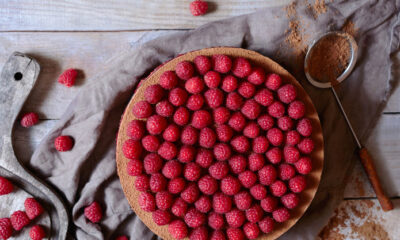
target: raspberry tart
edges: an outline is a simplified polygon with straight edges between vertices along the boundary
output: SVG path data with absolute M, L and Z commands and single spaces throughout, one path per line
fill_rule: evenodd
M 284 69 L 272 60 L 253 51 L 237 48 L 220 47 L 199 50 L 184 54 L 166 63 L 154 71 L 140 84 L 125 111 L 118 134 L 116 159 L 119 177 L 125 194 L 133 210 L 152 231 L 163 239 L 276 239 L 292 227 L 308 208 L 317 190 L 323 166 L 323 138 L 319 119 L 311 100 L 298 82 Z

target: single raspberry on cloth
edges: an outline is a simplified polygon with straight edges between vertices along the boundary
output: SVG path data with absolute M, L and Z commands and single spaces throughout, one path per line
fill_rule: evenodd
M 54 144 L 56 150 L 60 152 L 63 152 L 71 150 L 74 144 L 74 143 L 73 139 L 69 136 L 60 136 L 56 138 Z
M 85 217 L 92 222 L 95 223 L 99 222 L 102 218 L 103 215 L 101 207 L 98 202 L 94 202 L 89 205 L 90 206 L 85 207 L 84 212 Z
M 39 118 L 37 114 L 33 112 L 31 112 L 23 115 L 21 119 L 21 126 L 28 128 L 32 126 L 37 124 L 39 120 Z
M 30 238 L 33 240 L 41 240 L 46 237 L 46 234 L 43 228 L 39 225 L 35 225 L 30 229 L 29 234 Z
M 13 229 L 12 226 L 11 222 L 9 218 L 0 218 L 0 239 L 4 239 L 5 240 L 11 237 Z
M 11 193 L 13 190 L 13 186 L 11 182 L 7 179 L 3 177 L 0 176 L 0 196 L 3 195 L 5 195 Z
M 59 76 L 58 81 L 59 83 L 64 85 L 67 87 L 71 87 L 75 84 L 76 78 L 78 74 L 78 71 L 75 69 L 74 69 L 71 68 L 66 70 Z
M 22 229 L 24 227 L 30 223 L 30 220 L 27 215 L 24 211 L 15 211 L 15 212 L 11 214 L 10 218 L 12 227 L 16 230 L 18 231 Z
M 37 202 L 35 198 L 27 198 L 24 203 L 25 211 L 30 220 L 34 219 L 43 213 L 43 208 L 39 202 Z
M 190 3 L 190 10 L 193 16 L 200 16 L 206 14 L 208 9 L 208 3 L 206 1 L 200 0 L 196 0 Z

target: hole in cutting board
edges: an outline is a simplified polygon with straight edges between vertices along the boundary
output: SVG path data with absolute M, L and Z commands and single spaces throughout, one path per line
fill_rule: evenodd
M 23 78 L 23 74 L 20 72 L 16 72 L 14 75 L 14 79 L 17 81 L 21 80 Z

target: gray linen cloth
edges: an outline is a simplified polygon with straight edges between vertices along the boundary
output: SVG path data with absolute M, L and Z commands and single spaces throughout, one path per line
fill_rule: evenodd
M 190 31 L 186 31 L 162 37 L 131 48 L 99 70 L 99 74 L 90 83 L 83 87 L 60 120 L 44 139 L 34 154 L 30 163 L 35 172 L 54 186 L 62 193 L 72 212 L 73 224 L 70 236 L 80 239 L 111 239 L 120 234 L 130 235 L 130 239 L 149 239 L 156 237 L 141 222 L 131 210 L 123 194 L 116 171 L 115 158 L 115 140 L 121 115 L 139 80 L 160 64 L 182 53 L 198 49 L 216 46 L 232 46 L 250 49 L 272 58 L 293 73 L 301 66 L 291 51 L 281 52 L 280 56 L 273 56 L 285 40 L 288 21 L 285 11 L 280 7 L 261 10 L 251 14 L 214 22 Z M 316 20 L 308 13 L 306 6 L 298 6 L 297 13 L 307 27 L 306 32 L 311 40 L 325 31 L 340 29 L 348 19 L 355 23 L 358 33 L 356 39 L 359 45 L 359 54 L 358 61 L 353 73 L 339 88 L 339 94 L 357 133 L 364 142 L 378 119 L 389 97 L 395 82 L 392 78 L 391 71 L 392 62 L 390 56 L 399 48 L 399 1 L 339 1 L 327 4 L 328 11 Z M 294 75 L 312 98 L 319 114 L 323 129 L 325 144 L 325 163 L 323 175 L 318 192 L 312 204 L 300 221 L 280 239 L 314 239 L 322 227 L 326 224 L 335 208 L 342 199 L 345 181 L 357 158 L 355 152 L 356 146 L 330 91 L 313 88 L 305 79 L 302 72 Z M 93 224 L 87 221 L 83 215 L 83 208 L 94 200 L 99 201 L 104 210 L 104 218 L 100 224 Z M 53 148 L 54 138 L 60 134 L 74 136 L 75 145 L 72 151 L 60 153 Z

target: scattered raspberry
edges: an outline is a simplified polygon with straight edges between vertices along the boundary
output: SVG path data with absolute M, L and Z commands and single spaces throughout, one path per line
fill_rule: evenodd
M 281 77 L 279 75 L 275 74 L 271 74 L 267 75 L 265 84 L 267 88 L 269 88 L 271 90 L 276 91 L 280 86 L 282 82 Z
M 163 142 L 160 146 L 157 152 L 163 158 L 169 160 L 171 160 L 176 157 L 178 152 L 177 153 L 177 148 L 173 143 L 169 142 Z
M 248 81 L 255 85 L 259 85 L 264 83 L 266 75 L 264 69 L 260 67 L 256 67 L 247 78 Z
M 268 186 L 275 182 L 275 181 L 277 177 L 277 172 L 275 168 L 271 165 L 267 165 L 258 171 L 258 177 L 261 184 Z
M 195 202 L 195 206 L 197 210 L 203 213 L 206 213 L 210 211 L 212 207 L 212 203 L 209 197 L 203 195 Z
M 200 16 L 206 14 L 208 9 L 208 3 L 204 1 L 200 0 L 196 0 L 190 3 L 190 11 L 193 16 Z
M 161 101 L 164 96 L 165 93 L 163 88 L 158 84 L 153 84 L 155 85 L 148 86 L 145 91 L 144 94 L 145 99 L 148 103 L 153 104 L 155 104 Z
M 300 141 L 301 137 L 299 133 L 297 131 L 293 130 L 286 133 L 286 139 L 285 141 L 286 145 L 290 145 L 292 146 L 297 145 Z
M 127 164 L 127 171 L 128 175 L 133 176 L 137 176 L 141 174 L 143 169 L 143 165 L 142 161 L 141 161 L 137 159 L 131 159 Z
M 244 171 L 245 171 L 247 165 L 247 161 L 245 157 L 241 155 L 235 155 L 237 156 L 232 156 L 229 160 L 229 165 L 231 170 L 234 174 L 238 174 L 243 172 Z
M 244 191 L 240 192 L 234 196 L 234 201 L 237 208 L 241 210 L 245 210 L 249 209 L 252 203 L 252 197 L 248 192 Z
M 145 118 L 150 117 L 153 112 L 153 108 L 152 107 L 148 102 L 144 101 L 140 101 L 135 104 L 132 110 L 134 116 L 138 118 Z
M 68 151 L 72 149 L 74 143 L 73 139 L 69 136 L 58 136 L 55 140 L 54 144 L 57 151 L 62 152 Z
M 211 212 L 208 216 L 208 225 L 212 228 L 216 230 L 221 229 L 224 225 L 225 223 L 223 215 L 213 212 Z
M 173 88 L 169 93 L 169 98 L 168 98 L 170 103 L 175 106 L 181 106 L 185 104 L 187 100 L 188 96 L 188 93 L 184 90 L 180 88 Z
M 238 90 L 239 94 L 245 98 L 249 98 L 253 97 L 256 91 L 256 89 L 254 85 L 248 82 L 242 82 L 239 86 Z
M 258 222 L 258 225 L 261 231 L 265 233 L 271 233 L 274 228 L 274 220 L 270 217 L 266 216 L 268 217 L 263 218 L 262 220 Z
M 213 231 L 211 235 L 210 240 L 226 240 L 226 239 L 225 235 L 223 231 Z
M 297 195 L 293 193 L 289 193 L 281 197 L 281 201 L 284 206 L 289 209 L 293 209 L 294 208 L 298 205 L 299 201 L 299 199 Z
M 306 187 L 306 180 L 304 176 L 297 176 L 291 179 L 290 179 L 289 183 L 289 187 L 291 191 L 295 193 L 299 193 L 303 191 Z
M 198 130 L 191 126 L 186 126 L 183 130 L 181 134 L 181 142 L 184 144 L 188 145 L 192 145 L 196 143 L 198 139 L 198 134 L 199 136 Z
M 209 167 L 209 174 L 214 178 L 220 180 L 227 175 L 229 171 L 229 167 L 228 166 L 225 162 L 217 162 L 215 163 Z
M 267 138 L 263 136 L 259 136 L 254 139 L 252 143 L 252 148 L 253 152 L 258 153 L 265 153 L 267 150 L 269 146 L 269 142 Z
M 23 115 L 20 123 L 22 124 L 20 125 L 27 128 L 37 124 L 39 120 L 39 118 L 37 114 L 33 112 L 31 112 Z
M 32 227 L 29 232 L 29 235 L 32 240 L 41 240 L 46 237 L 46 235 L 44 230 L 40 225 L 36 225 Z
M 297 146 L 301 153 L 305 154 L 309 154 L 313 151 L 314 147 L 314 143 L 312 139 L 310 138 L 305 138 L 300 141 L 300 142 Z
M 159 173 L 154 173 L 156 174 L 152 174 L 150 178 L 150 190 L 153 192 L 159 192 L 165 190 L 165 189 L 167 185 L 167 180 L 163 175 Z
M 152 216 L 153 220 L 157 225 L 162 226 L 168 224 L 171 220 L 171 214 L 167 211 L 161 210 L 157 210 L 153 212 L 152 211 Z
M 102 219 L 102 215 L 103 216 L 101 207 L 98 202 L 94 202 L 89 205 L 90 206 L 85 207 L 84 212 L 85 217 L 92 222 L 95 223 L 99 222 Z
M 266 189 L 263 185 L 259 184 L 257 184 L 250 188 L 250 192 L 253 197 L 257 200 L 261 200 L 265 198 L 267 194 L 267 190 Z
M 276 147 L 275 147 L 266 152 L 266 156 L 269 161 L 273 164 L 277 164 L 281 162 L 282 156 L 282 152 L 280 148 Z
M 168 191 L 173 194 L 177 194 L 184 190 L 186 183 L 186 181 L 182 178 L 174 178 L 176 179 L 171 179 L 168 183 Z
M 205 100 L 209 107 L 212 108 L 216 108 L 220 106 L 223 102 L 224 100 L 224 96 L 222 91 L 218 89 L 208 89 L 204 94 Z
M 198 94 L 194 95 L 191 95 L 188 99 L 186 105 L 187 108 L 193 111 L 195 111 L 200 110 L 203 106 L 205 101 L 202 95 Z
M 168 210 L 172 205 L 173 201 L 173 197 L 170 192 L 165 191 L 161 191 L 163 192 L 158 192 L 155 197 L 156 203 L 157 208 L 163 210 Z
M 192 163 L 187 163 L 184 168 L 183 174 L 186 180 L 187 179 L 189 181 L 195 181 L 199 179 L 200 178 L 202 169 L 201 168 L 197 163 L 191 162 Z
M 161 134 L 163 130 L 167 127 L 167 121 L 164 117 L 157 115 L 153 115 L 149 117 L 146 122 L 146 126 L 147 130 L 150 134 L 155 135 Z
M 265 212 L 273 212 L 276 208 L 278 205 L 278 200 L 276 198 L 269 196 L 265 197 L 267 198 L 262 199 L 260 203 L 261 205 L 261 206 Z
M 127 236 L 121 235 L 123 236 L 119 236 L 114 240 L 129 240 Z
M 259 125 L 261 129 L 266 130 L 268 130 L 274 126 L 274 120 L 271 116 L 264 114 L 266 115 L 261 115 L 257 120 L 257 124 Z
M 153 212 L 156 208 L 156 204 L 154 196 L 150 193 L 146 192 L 142 192 L 139 196 L 138 202 L 141 208 L 145 211 L 149 212 Z
M 163 139 L 166 141 L 172 142 L 176 142 L 180 137 L 180 127 L 174 124 L 171 124 L 164 130 L 163 135 Z
M 158 149 L 160 144 L 158 138 L 156 136 L 150 135 L 148 135 L 144 137 L 141 142 L 144 149 L 150 152 L 156 152 Z
M 128 136 L 129 137 L 134 140 L 139 140 L 144 136 L 145 132 L 145 126 L 144 121 L 136 120 L 134 120 L 130 122 L 127 127 L 126 133 Z
M 263 106 L 268 106 L 272 104 L 274 100 L 274 96 L 273 96 L 272 92 L 266 89 L 260 89 L 256 94 L 254 98 L 255 101 Z
M 187 124 L 189 122 L 190 116 L 189 110 L 184 107 L 179 107 L 175 112 L 173 116 L 173 121 L 178 125 L 183 126 Z
M 166 178 L 171 179 L 175 178 L 180 176 L 182 172 L 182 164 L 175 160 L 172 160 L 165 163 L 163 168 L 162 171 L 163 174 Z
M 174 88 L 178 83 L 178 79 L 174 71 L 164 71 L 160 77 L 159 84 L 165 89 L 169 90 Z
M 182 190 L 180 197 L 188 203 L 194 203 L 199 197 L 200 193 L 199 189 L 195 183 L 190 183 L 184 190 L 183 192 Z
M 286 164 L 281 164 L 278 169 L 278 174 L 280 179 L 283 180 L 288 180 L 292 178 L 295 174 L 296 173 L 295 170 L 292 165 Z
M 283 152 L 284 158 L 287 163 L 291 163 L 292 164 L 298 161 L 300 154 L 296 147 L 290 146 L 285 146 Z
M 221 87 L 224 91 L 229 93 L 232 92 L 238 88 L 238 81 L 235 77 L 231 75 L 227 75 L 222 81 L 222 85 Z
M 172 207 L 171 206 L 171 211 L 175 216 L 183 218 L 187 211 L 188 205 L 182 198 L 177 198 L 174 203 Z
M 78 74 L 78 71 L 75 69 L 71 69 L 73 68 L 65 70 L 60 76 L 59 75 L 58 82 L 61 84 L 65 85 L 67 87 L 72 87 L 75 83 L 76 78 Z
M 232 206 L 232 199 L 228 196 L 222 193 L 216 193 L 213 197 L 213 208 L 216 213 L 220 213 L 221 214 L 226 213 L 230 211 Z
M 284 103 L 288 104 L 295 100 L 297 96 L 296 89 L 292 84 L 287 84 L 279 88 L 277 92 L 278 94 L 279 99 Z
M 205 223 L 206 219 L 206 216 L 195 208 L 191 208 L 193 209 L 189 209 L 184 218 L 185 222 L 188 226 L 192 228 L 196 228 L 201 226 Z
M 209 148 L 213 147 L 217 139 L 216 133 L 210 128 L 204 128 L 200 130 L 199 139 L 199 144 L 200 146 L 205 148 Z
M 210 195 L 214 194 L 218 189 L 218 183 L 214 178 L 209 175 L 204 175 L 198 182 L 198 186 L 201 192 L 205 194 Z
M 299 159 L 294 165 L 298 173 L 305 175 L 311 172 L 312 168 L 312 163 L 310 158 L 308 157 L 303 157 Z
M 231 142 L 231 146 L 232 146 L 234 150 L 240 153 L 244 153 L 248 151 L 250 147 L 250 143 L 248 139 L 246 137 L 242 136 L 238 136 L 234 138 L 233 138 Z
M 188 229 L 185 223 L 181 220 L 175 220 L 168 225 L 168 230 L 169 232 L 173 237 L 174 238 L 179 240 L 180 239 L 186 238 L 188 235 Z
M 213 151 L 215 158 L 219 161 L 224 161 L 229 159 L 231 155 L 231 149 L 228 144 L 223 143 L 219 143 L 215 145 Z
M 290 217 L 290 215 L 289 211 L 285 208 L 280 208 L 276 210 L 273 213 L 273 217 L 276 222 L 283 222 L 287 221 Z
M 192 94 L 197 94 L 201 92 L 204 88 L 204 82 L 200 77 L 196 76 L 195 76 L 186 81 L 185 86 L 186 91 Z
M 192 116 L 192 123 L 191 121 L 192 126 L 198 129 L 201 129 L 211 124 L 212 119 L 210 114 L 208 111 L 204 110 L 200 110 L 195 112 L 194 112 Z
M 11 237 L 13 231 L 11 222 L 9 218 L 0 218 L 0 239 L 4 239 L 5 240 Z
M 227 108 L 223 107 L 220 107 L 213 110 L 213 115 L 214 121 L 218 124 L 223 124 L 227 122 L 229 120 L 230 116 L 230 112 Z
M 200 227 L 193 230 L 192 231 L 190 234 L 189 239 L 192 240 L 208 240 L 208 232 L 207 228 L 203 226 L 204 227 Z
M 286 187 L 285 183 L 279 180 L 278 180 L 271 184 L 270 188 L 270 192 L 275 196 L 279 197 L 283 196 L 286 192 L 287 191 L 287 187 Z
M 268 106 L 268 111 L 269 115 L 273 117 L 278 118 L 282 117 L 285 113 L 285 107 L 282 103 L 275 101 L 275 102 Z
M 135 188 L 139 191 L 144 192 L 150 189 L 150 180 L 148 176 L 146 175 L 139 175 L 141 176 L 137 176 L 135 180 Z
M 305 106 L 303 102 L 298 100 L 296 101 L 291 102 L 288 108 L 288 114 L 291 118 L 295 119 L 299 119 L 303 117 L 305 113 Z
M 144 157 L 143 164 L 146 173 L 151 174 L 158 172 L 162 168 L 163 164 L 163 160 L 160 157 L 160 156 L 155 153 L 149 153 Z
M 196 151 L 194 147 L 193 146 L 185 145 L 180 148 L 178 156 L 178 160 L 183 163 L 188 163 L 194 160 L 196 153 Z
M 232 110 L 240 110 L 241 107 L 243 103 L 243 98 L 236 92 L 232 92 L 228 94 L 226 98 L 226 107 Z
M 256 183 L 257 179 L 257 175 L 253 172 L 248 170 L 243 172 L 238 175 L 238 178 L 243 186 L 247 188 L 249 188 L 253 186 Z
M 242 78 L 246 77 L 250 75 L 252 70 L 250 62 L 247 59 L 240 57 L 234 60 L 232 68 L 232 73 L 236 76 L 240 78 Z
M 200 166 L 204 168 L 208 168 L 213 162 L 213 152 L 210 150 L 204 149 L 200 149 L 197 154 L 195 162 L 200 165 Z
M 238 179 L 232 176 L 227 176 L 221 180 L 220 187 L 221 191 L 227 195 L 234 195 L 240 191 L 241 185 Z
M 7 179 L 3 177 L 0 176 L 0 196 L 3 195 L 5 195 L 11 193 L 13 190 L 13 186 L 11 182 Z
M 242 230 L 238 228 L 228 228 L 226 231 L 226 232 L 228 239 L 229 240 L 244 240 L 245 238 L 245 236 Z
M 260 135 L 260 130 L 259 126 L 255 123 L 253 122 L 249 122 L 251 123 L 247 124 L 243 130 L 243 135 L 249 138 L 255 138 Z
M 210 88 L 217 88 L 219 85 L 221 81 L 221 77 L 219 73 L 214 71 L 208 71 L 204 76 L 204 81 L 206 85 Z
M 241 227 L 244 223 L 246 219 L 244 212 L 241 211 L 237 209 L 232 209 L 231 211 L 226 213 L 225 216 L 227 222 L 230 227 L 237 228 Z
M 259 236 L 260 232 L 260 230 L 257 224 L 249 222 L 244 225 L 243 230 L 245 234 L 248 239 L 255 239 Z
M 307 137 L 311 135 L 312 131 L 312 127 L 311 120 L 306 118 L 304 118 L 300 120 L 297 125 L 297 130 L 302 136 Z
M 246 125 L 246 120 L 244 116 L 239 112 L 235 112 L 231 117 L 228 122 L 228 125 L 234 129 L 234 130 L 239 132 L 243 130 Z
M 277 128 L 270 128 L 267 133 L 267 137 L 269 141 L 272 145 L 277 146 L 281 145 L 283 141 L 283 134 L 281 130 Z
M 259 205 L 255 204 L 253 206 L 246 210 L 246 217 L 249 222 L 255 223 L 261 220 L 263 216 L 264 211 L 263 210 Z
M 292 119 L 287 116 L 282 116 L 284 117 L 279 118 L 277 122 L 278 127 L 283 131 L 287 131 L 291 129 L 293 127 L 293 123 Z
M 196 68 L 198 72 L 202 75 L 206 74 L 211 68 L 211 61 L 208 57 L 201 55 L 195 57 L 194 62 Z
M 265 160 L 263 155 L 255 153 L 253 153 L 248 157 L 249 169 L 254 172 L 260 170 L 265 164 Z
M 213 55 L 212 57 L 212 61 L 213 69 L 217 72 L 221 73 L 225 73 L 229 72 L 232 66 L 232 61 L 228 56 L 224 55 Z
M 194 72 L 194 68 L 192 63 L 187 61 L 183 61 L 179 63 L 175 66 L 176 75 L 183 80 L 187 80 L 191 78 L 193 76 Z
M 233 134 L 234 133 L 232 128 L 227 125 L 226 125 L 222 124 L 224 125 L 219 125 L 216 127 L 216 131 L 217 135 L 219 141 L 223 142 L 227 142 L 232 138 Z
M 261 107 L 256 101 L 251 99 L 246 101 L 241 109 L 241 111 L 247 118 L 252 120 L 257 118 L 261 112 Z

